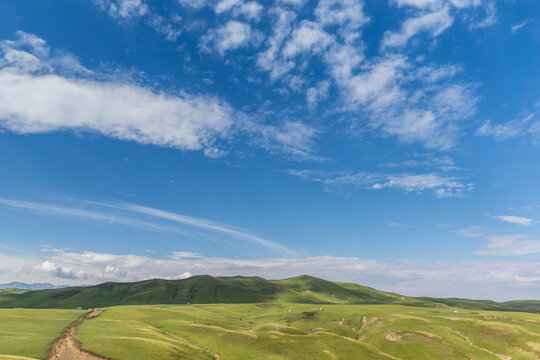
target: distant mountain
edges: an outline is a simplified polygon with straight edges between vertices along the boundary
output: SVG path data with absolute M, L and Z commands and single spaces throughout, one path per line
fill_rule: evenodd
M 248 303 L 295 303 L 318 304 L 389 304 L 424 307 L 460 307 L 466 309 L 540 312 L 540 301 L 517 301 L 502 303 L 491 301 L 460 299 L 419 298 L 409 297 L 351 283 L 333 282 L 305 275 L 281 280 L 267 280 L 260 277 L 215 277 L 203 275 L 180 280 L 171 280 L 157 279 L 128 283 L 117 283 L 111 282 L 85 287 L 69 287 L 17 293 L 0 294 L 0 308 L 20 307 L 33 308 L 82 308 L 105 307 L 118 305 L 171 304 Z
M 0 289 L 10 289 L 33 290 L 37 290 L 54 289 L 65 288 L 69 286 L 67 285 L 62 285 L 56 286 L 49 283 L 33 283 L 29 284 L 20 282 L 10 282 L 12 283 L 8 283 L 0 284 Z

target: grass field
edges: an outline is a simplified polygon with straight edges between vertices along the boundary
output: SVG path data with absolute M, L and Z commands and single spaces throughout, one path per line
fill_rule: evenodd
M 33 359 L 43 359 L 47 357 L 49 348 L 54 339 L 58 337 L 64 328 L 79 317 L 84 312 L 75 310 L 49 310 L 27 309 L 0 309 L 0 360 L 28 358 Z
M 497 360 L 540 359 L 540 315 L 523 313 L 479 311 L 444 308 L 439 309 L 389 305 L 230 304 L 226 305 L 158 306 L 121 306 L 109 308 L 98 318 L 86 321 L 80 326 L 77 338 L 85 349 L 119 360 L 156 359 L 304 359 L 403 359 L 419 360 L 426 359 L 490 359 Z

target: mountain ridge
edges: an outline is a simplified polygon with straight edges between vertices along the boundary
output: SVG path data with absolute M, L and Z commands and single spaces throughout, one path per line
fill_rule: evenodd
M 68 285 L 55 285 L 48 283 L 27 283 L 15 281 L 13 282 L 0 284 L 0 289 L 8 289 L 31 290 L 36 290 L 55 289 L 69 287 Z
M 520 300 L 505 302 L 497 302 L 489 300 L 476 300 L 453 298 L 412 297 L 383 291 L 353 283 L 328 281 L 307 275 L 278 280 L 267 280 L 261 277 L 246 277 L 242 276 L 224 277 L 215 277 L 208 275 L 200 275 L 178 280 L 155 279 L 133 282 L 108 282 L 91 286 L 79 286 L 40 290 L 31 290 L 20 293 L 0 293 L 0 308 L 20 307 L 25 308 L 85 308 L 106 307 L 120 305 L 171 304 L 254 303 L 354 304 L 391 304 L 424 307 L 458 307 L 466 309 L 540 312 L 540 301 L 532 300 Z

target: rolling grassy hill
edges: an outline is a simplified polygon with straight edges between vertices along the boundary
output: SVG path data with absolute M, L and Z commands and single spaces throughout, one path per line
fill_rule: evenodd
M 120 306 L 109 308 L 99 317 L 82 324 L 76 337 L 82 344 L 83 348 L 116 360 L 176 359 L 237 360 L 249 359 L 280 360 L 329 360 L 336 359 L 405 360 L 462 359 L 489 360 L 536 360 L 540 358 L 540 316 L 535 314 L 461 310 L 447 307 L 439 309 L 392 305 L 341 305 L 289 304 L 207 304 L 188 306 L 154 305 Z
M 182 304 L 188 303 L 199 304 L 224 303 L 293 303 L 316 304 L 389 304 L 428 307 L 457 307 L 471 309 L 540 312 L 540 301 L 515 301 L 503 303 L 488 301 L 461 299 L 417 298 L 403 296 L 351 283 L 333 282 L 305 275 L 281 280 L 266 280 L 260 277 L 215 277 L 204 275 L 181 280 L 168 280 L 158 279 L 129 283 L 115 283 L 111 282 L 87 287 L 73 287 L 14 293 L 0 294 L 0 308 L 20 307 L 25 308 L 82 308 L 105 307 L 119 305 Z

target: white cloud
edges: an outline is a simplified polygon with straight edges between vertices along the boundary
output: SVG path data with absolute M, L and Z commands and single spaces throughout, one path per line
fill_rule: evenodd
M 44 261 L 41 265 L 41 269 L 45 272 L 50 274 L 55 277 L 59 278 L 76 280 L 86 280 L 87 278 L 86 274 L 82 271 L 75 271 L 70 267 L 61 267 L 54 263 L 50 261 Z
M 486 228 L 482 226 L 469 226 L 469 227 L 462 229 L 458 230 L 456 233 L 460 236 L 474 238 L 478 238 L 484 236 L 484 235 Z
M 104 10 L 108 12 L 110 16 L 126 19 L 133 18 L 141 17 L 147 14 L 149 10 L 147 5 L 141 0 L 95 0 L 95 3 L 99 6 Z
M 484 238 L 486 242 L 485 248 L 474 252 L 477 255 L 515 256 L 540 253 L 540 240 L 531 240 L 529 235 L 523 234 L 489 234 L 487 229 L 485 227 L 475 226 L 470 226 L 470 227 L 457 231 L 456 233 L 461 236 L 473 238 Z M 520 220 L 524 218 L 518 218 L 521 223 L 526 224 L 527 221 Z M 510 219 L 512 223 L 516 223 L 516 219 Z
M 7 282 L 15 280 L 29 282 L 43 282 L 77 284 L 92 284 L 107 281 L 135 281 L 157 277 L 173 279 L 205 274 L 217 276 L 261 276 L 271 279 L 279 279 L 304 274 L 308 274 L 336 281 L 350 281 L 388 291 L 414 296 L 462 297 L 501 300 L 536 298 L 540 297 L 540 290 L 535 279 L 540 278 L 540 264 L 536 261 L 429 261 L 402 259 L 383 261 L 353 257 L 343 257 L 321 256 L 289 258 L 240 259 L 203 257 L 179 259 L 175 258 L 156 259 L 144 256 L 127 254 L 123 255 L 89 252 L 67 252 L 58 250 L 44 258 L 18 257 L 0 255 L 0 282 Z M 58 268 L 77 275 L 69 278 L 58 276 L 64 274 L 53 271 Z M 49 264 L 43 268 L 45 261 Z
M 201 47 L 207 51 L 216 50 L 222 57 L 228 51 L 233 50 L 256 43 L 260 40 L 258 33 L 252 31 L 250 25 L 237 21 L 229 21 L 224 25 L 216 29 L 210 30 L 201 38 Z
M 196 229 L 215 233 L 251 243 L 273 251 L 277 253 L 289 255 L 295 253 L 286 247 L 258 236 L 251 234 L 245 230 L 205 219 L 194 217 L 130 203 L 114 203 L 94 201 L 75 201 L 76 207 L 62 206 L 32 202 L 13 200 L 0 198 L 0 204 L 11 207 L 28 210 L 41 214 L 67 216 L 78 219 L 104 222 L 112 224 L 117 224 L 155 232 L 184 233 L 182 229 L 178 229 L 172 225 L 181 225 Z
M 448 7 L 441 8 L 442 9 L 413 18 L 406 20 L 402 26 L 400 33 L 386 32 L 383 39 L 382 44 L 383 47 L 402 47 L 407 44 L 408 40 L 420 32 L 425 31 L 429 32 L 430 36 L 434 38 L 440 35 L 441 33 L 452 25 L 453 21 L 452 17 L 450 16 Z
M 524 217 L 510 216 L 506 215 L 503 215 L 499 216 L 495 216 L 495 218 L 505 222 L 517 224 L 524 226 L 528 226 L 532 224 L 532 219 Z
M 419 9 L 434 8 L 440 8 L 446 5 L 450 5 L 455 7 L 459 9 L 470 7 L 476 7 L 482 5 L 484 0 L 392 0 L 392 2 L 401 7 L 406 6 L 414 7 Z
M 291 58 L 306 52 L 315 53 L 319 53 L 325 50 L 333 41 L 332 37 L 321 29 L 318 24 L 310 21 L 305 20 L 292 32 L 291 39 L 285 45 L 283 49 L 283 55 L 287 58 Z
M 259 20 L 263 9 L 262 5 L 255 1 L 251 1 L 245 2 L 242 0 L 221 0 L 215 5 L 214 9 L 215 13 L 219 15 L 231 12 L 231 15 L 235 17 L 242 15 L 249 19 Z
M 210 5 L 208 4 L 215 2 L 211 0 L 178 0 L 179 3 L 183 6 L 192 8 L 196 9 L 200 9 L 204 7 Z
M 301 122 L 295 121 L 286 121 L 278 126 L 251 122 L 245 126 L 251 128 L 253 132 L 261 135 L 251 140 L 271 153 L 277 153 L 295 160 L 302 160 L 321 161 L 325 159 L 314 154 L 313 149 L 314 143 L 314 139 L 318 134 L 318 130 L 312 127 L 308 126 Z
M 489 255 L 512 256 L 532 254 L 536 254 L 540 253 L 540 240 L 531 240 L 529 236 L 524 234 L 508 234 L 506 235 L 487 235 L 486 238 L 487 242 L 486 249 L 476 251 L 475 254 L 480 255 Z
M 267 49 L 259 53 L 257 57 L 257 65 L 262 69 L 270 72 L 270 77 L 274 80 L 282 76 L 292 69 L 295 65 L 293 61 L 288 59 L 283 59 L 280 55 L 280 50 L 284 41 L 289 35 L 292 30 L 292 26 L 296 16 L 294 12 L 285 10 L 280 8 L 274 8 L 269 13 L 273 19 L 272 33 L 266 41 Z
M 107 83 L 76 79 L 71 79 L 52 74 L 44 75 L 25 74 L 0 71 L 0 127 L 21 134 L 40 133 L 66 130 L 81 131 L 95 131 L 105 136 L 147 144 L 177 148 L 183 150 L 199 150 L 213 147 L 216 139 L 226 136 L 232 124 L 231 110 L 227 104 L 211 97 L 179 96 L 156 93 L 142 87 L 117 83 Z
M 300 7 L 304 5 L 307 1 L 308 0 L 277 0 L 281 3 L 295 6 L 296 7 Z
M 314 108 L 318 102 L 322 101 L 328 98 L 329 82 L 327 81 L 323 81 L 320 83 L 316 85 L 318 86 L 309 88 L 306 92 L 306 101 L 309 108 Z
M 211 96 L 157 92 L 130 79 L 126 81 L 120 77 L 94 73 L 81 65 L 73 55 L 49 56 L 50 51 L 45 41 L 31 34 L 19 32 L 15 41 L 0 41 L 0 128 L 21 134 L 30 134 L 62 131 L 93 132 L 112 138 L 185 150 L 200 150 L 210 157 L 220 156 L 226 152 L 219 146 L 235 136 L 239 137 L 247 135 L 252 141 L 273 148 L 273 152 L 278 153 L 280 148 L 287 152 L 287 156 L 296 151 L 306 152 L 316 131 L 303 124 L 306 139 L 297 138 L 298 148 L 285 136 L 268 137 L 268 132 L 265 127 L 274 129 L 275 134 L 289 133 L 291 128 L 286 126 L 281 129 L 276 125 L 258 126 L 251 117 L 235 112 L 224 100 Z M 229 43 L 220 45 L 223 49 L 233 47 L 234 38 L 228 38 Z
M 214 8 L 215 13 L 217 14 L 221 14 L 225 12 L 229 11 L 234 7 L 242 3 L 242 0 L 221 0 L 219 1 L 218 1 Z
M 39 133 L 68 130 L 97 132 L 105 136 L 147 144 L 172 147 L 184 150 L 201 150 L 213 148 L 217 140 L 228 135 L 232 125 L 232 110 L 227 104 L 214 97 L 183 95 L 181 96 L 155 92 L 142 86 L 111 81 L 94 81 L 90 79 L 59 75 L 53 72 L 57 66 L 57 59 L 48 57 L 47 49 L 44 42 L 32 35 L 19 32 L 17 41 L 2 41 L 0 47 L 0 127 L 21 134 Z M 28 44 L 33 44 L 29 51 L 25 51 Z
M 354 0 L 320 0 L 315 10 L 315 14 L 319 23 L 324 27 L 329 27 L 338 25 L 337 33 L 342 37 L 345 43 L 352 43 L 360 38 L 360 28 L 369 22 L 369 18 L 364 14 L 362 1 Z
M 521 136 L 530 135 L 534 137 L 540 135 L 540 121 L 536 120 L 538 112 L 534 112 L 527 115 L 522 119 L 517 119 L 497 124 L 492 124 L 490 120 L 485 121 L 480 128 L 476 131 L 476 136 L 491 136 L 498 140 L 504 140 Z
M 527 25 L 530 21 L 531 20 L 525 20 L 521 22 L 516 24 L 511 27 L 511 32 L 514 33 L 515 33 L 520 29 Z
M 473 20 L 470 25 L 471 29 L 488 27 L 493 25 L 497 22 L 498 18 L 496 7 L 494 1 L 485 1 L 481 4 L 485 12 L 485 18 L 480 21 Z
M 368 117 L 367 126 L 372 130 L 378 130 L 382 136 L 396 137 L 402 142 L 408 143 L 421 142 L 427 148 L 446 150 L 453 147 L 459 135 L 459 123 L 475 114 L 477 99 L 471 85 L 455 83 L 452 79 L 446 78 L 450 73 L 445 66 L 442 71 L 434 67 L 425 67 L 420 71 L 400 55 L 393 55 L 364 65 L 356 75 L 347 74 L 352 71 L 346 60 L 345 67 L 339 62 L 333 64 L 337 82 L 341 88 L 350 108 L 359 110 Z M 355 125 L 363 125 L 358 121 L 354 121 Z M 420 87 L 414 90 L 419 83 Z M 437 78 L 439 82 L 433 83 Z
M 468 184 L 461 182 L 460 178 L 436 174 L 401 174 L 399 175 L 389 175 L 385 176 L 385 181 L 376 183 L 372 185 L 372 189 L 395 188 L 403 190 L 407 192 L 421 192 L 427 190 L 433 190 L 438 198 L 455 197 L 461 197 L 474 188 L 473 184 L 469 183 Z
M 180 16 L 175 13 L 165 16 L 159 14 L 146 4 L 144 0 L 94 0 L 94 3 L 100 8 L 108 13 L 112 17 L 118 20 L 121 24 L 125 25 L 141 19 L 159 34 L 165 35 L 165 40 L 170 41 L 175 41 L 182 33 L 179 24 L 181 20 Z
M 244 3 L 239 7 L 237 11 L 238 13 L 243 15 L 247 18 L 256 20 L 260 19 L 262 13 L 264 8 L 258 2 L 254 1 L 249 1 Z
M 332 192 L 337 190 L 341 190 L 344 186 L 351 186 L 374 190 L 378 190 L 388 188 L 392 188 L 407 192 L 415 192 L 420 193 L 428 190 L 434 192 L 437 198 L 456 197 L 462 197 L 474 189 L 474 184 L 463 182 L 460 178 L 436 173 L 412 174 L 405 173 L 401 174 L 385 174 L 365 172 L 355 173 L 343 172 L 345 173 L 332 173 L 308 170 L 289 170 L 289 173 L 304 179 L 324 184 L 326 190 Z

